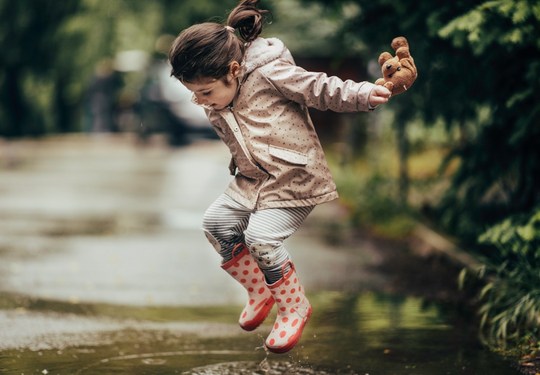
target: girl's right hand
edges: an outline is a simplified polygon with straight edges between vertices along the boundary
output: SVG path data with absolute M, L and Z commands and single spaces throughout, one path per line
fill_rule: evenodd
M 386 87 L 379 85 L 375 85 L 375 86 L 372 90 L 369 95 L 368 100 L 370 107 L 375 107 L 381 104 L 388 102 L 388 101 L 391 96 L 391 92 Z

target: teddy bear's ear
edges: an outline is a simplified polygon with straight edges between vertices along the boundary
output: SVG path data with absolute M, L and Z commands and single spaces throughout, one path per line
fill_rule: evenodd
M 387 52 L 382 52 L 384 53 L 381 53 L 378 59 L 378 62 L 381 67 L 387 60 L 393 58 L 391 54 Z

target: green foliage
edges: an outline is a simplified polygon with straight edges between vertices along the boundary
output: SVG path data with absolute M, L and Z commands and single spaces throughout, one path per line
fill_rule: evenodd
M 356 227 L 364 227 L 380 235 L 390 238 L 402 238 L 411 232 L 415 224 L 408 209 L 399 204 L 394 179 L 379 173 L 371 174 L 361 174 L 358 169 L 350 166 L 331 166 L 340 194 L 340 199 L 349 208 L 351 224 Z
M 92 0 L 23 0 L 19 1 L 0 1 L 0 44 L 3 52 L 0 56 L 0 136 L 9 137 L 34 136 L 52 132 L 80 131 L 80 115 L 83 110 L 86 89 L 98 65 L 105 60 L 113 61 L 118 52 L 129 50 L 139 50 L 154 55 L 157 39 L 163 34 L 175 34 L 192 23 L 204 21 L 217 15 L 225 16 L 226 11 L 235 5 L 236 1 L 201 0 L 194 2 L 165 0 L 145 1 L 116 0 L 112 1 Z
M 188 1 L 166 0 L 157 0 L 163 11 L 162 29 L 161 32 L 169 34 L 176 35 L 183 29 L 193 24 L 207 21 L 224 22 L 228 11 L 232 10 L 238 2 L 237 0 L 208 0 Z M 265 2 L 261 5 L 268 9 L 268 4 Z
M 512 1 L 504 0 L 483 3 L 456 18 L 440 29 L 438 35 L 451 41 L 454 47 L 468 51 L 481 60 L 482 79 L 478 79 L 476 84 L 482 93 L 476 99 L 478 108 L 489 108 L 489 115 L 484 122 L 478 122 L 477 135 L 468 139 L 452 154 L 461 161 L 461 167 L 454 177 L 454 183 L 442 203 L 445 224 L 467 240 L 473 241 L 486 223 L 491 224 L 511 214 L 526 213 L 540 202 L 540 130 L 537 125 L 540 120 L 540 103 L 537 98 L 540 87 L 540 63 L 538 59 L 540 47 L 537 36 L 540 32 L 539 1 Z M 461 225 L 462 220 L 469 223 L 468 228 Z
M 486 283 L 479 295 L 481 305 L 479 311 L 481 318 L 481 331 L 485 340 L 492 345 L 503 346 L 509 342 L 518 343 L 522 337 L 529 336 L 531 342 L 538 342 L 540 336 L 540 207 L 529 217 L 521 215 L 506 219 L 490 228 L 479 237 L 481 244 L 489 245 L 491 250 L 494 254 L 486 261 L 486 267 L 480 274 Z
M 362 42 L 352 39 L 346 49 L 340 43 L 336 43 L 335 37 L 344 19 L 354 16 L 356 8 L 354 6 L 329 12 L 322 4 L 312 3 L 302 3 L 297 0 L 268 0 L 262 2 L 263 6 L 271 5 L 272 13 L 272 23 L 265 27 L 265 35 L 280 38 L 292 52 L 294 56 L 311 57 L 333 57 L 337 60 L 344 56 L 355 56 L 362 48 Z
M 49 90 L 50 84 L 48 76 L 54 67 L 56 53 L 61 47 L 58 35 L 59 29 L 65 20 L 77 11 L 79 4 L 79 0 L 68 0 L 61 2 L 49 0 L 38 0 L 34 1 L 25 0 L 21 1 L 0 1 L 0 45 L 3 51 L 0 57 L 0 135 L 13 136 L 20 136 L 26 134 L 35 135 L 44 133 L 47 126 L 47 119 L 44 115 L 44 108 L 40 108 L 44 98 L 43 92 Z
M 524 220 L 520 217 L 516 218 L 509 218 L 492 227 L 481 235 L 479 239 L 479 242 L 499 246 L 500 254 L 505 258 L 513 256 L 518 256 L 528 258 L 532 261 L 540 261 L 540 208 L 534 212 L 534 213 L 525 223 L 521 224 Z
M 540 0 L 456 1 L 440 3 L 426 2 L 403 2 L 398 4 L 389 0 L 372 1 L 362 0 L 336 0 L 329 2 L 318 1 L 333 9 L 340 9 L 352 3 L 359 8 L 355 16 L 344 20 L 343 26 L 336 34 L 335 43 L 345 49 L 349 40 L 360 40 L 366 47 L 364 53 L 374 61 L 380 52 L 389 50 L 389 43 L 396 35 L 405 35 L 409 40 L 419 73 L 416 83 L 407 93 L 395 98 L 387 106 L 395 111 L 396 124 L 407 123 L 418 117 L 428 126 L 442 121 L 448 129 L 457 129 L 461 136 L 447 160 L 459 159 L 459 167 L 454 175 L 452 184 L 439 204 L 437 217 L 446 229 L 470 244 L 474 244 L 477 237 L 485 228 L 511 214 L 526 213 L 540 201 L 540 119 L 540 103 L 538 96 L 540 81 L 540 41 Z M 375 74 L 380 74 L 376 65 Z
M 480 295 L 483 333 L 487 341 L 496 343 L 511 342 L 516 343 L 529 336 L 538 339 L 540 322 L 539 221 L 540 193 L 540 49 L 540 0 L 485 0 L 434 2 L 409 2 L 354 0 L 319 1 L 334 10 L 354 2 L 359 8 L 356 16 L 346 20 L 336 36 L 336 43 L 353 39 L 361 40 L 374 61 L 381 51 L 388 51 L 390 39 L 400 34 L 408 37 L 420 76 L 411 90 L 391 100 L 387 107 L 394 109 L 397 124 L 407 123 L 418 116 L 428 126 L 442 121 L 448 129 L 460 134 L 440 171 L 449 172 L 445 168 L 458 166 L 452 174 L 452 181 L 439 203 L 432 219 L 465 243 L 467 247 L 482 253 L 486 267 L 479 275 L 485 277 L 486 286 Z M 374 74 L 380 74 L 375 63 Z
M 500 46 L 508 52 L 520 47 L 538 43 L 533 33 L 536 28 L 533 22 L 538 22 L 540 6 L 537 2 L 528 0 L 517 1 L 513 0 L 501 0 L 484 2 L 463 15 L 454 19 L 438 31 L 442 38 L 450 38 L 455 46 L 464 47 L 468 45 L 472 47 L 476 55 L 482 55 L 494 46 Z

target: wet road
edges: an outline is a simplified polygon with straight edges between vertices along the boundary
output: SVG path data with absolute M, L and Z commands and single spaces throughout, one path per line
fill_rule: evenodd
M 321 312 L 320 333 L 308 330 L 308 340 L 314 341 L 310 349 L 299 348 L 298 357 L 286 357 L 287 363 L 274 361 L 266 370 L 261 365 L 268 357 L 262 350 L 253 350 L 263 342 L 262 334 L 246 335 L 235 324 L 238 306 L 244 303 L 245 292 L 219 268 L 220 259 L 199 229 L 204 210 L 225 188 L 230 178 L 227 168 L 229 157 L 224 145 L 215 141 L 199 141 L 183 148 L 170 149 L 159 142 L 144 147 L 128 136 L 94 136 L 73 135 L 40 140 L 0 144 L 0 372 L 7 373 L 181 373 L 187 369 L 207 368 L 185 373 L 210 374 L 240 373 L 323 374 L 322 368 L 314 369 L 314 364 L 291 371 L 291 363 L 320 356 L 320 347 L 349 343 L 324 363 L 334 365 L 334 373 L 363 373 L 353 358 L 369 358 L 374 347 L 382 358 L 371 369 L 381 368 L 392 348 L 401 345 L 384 336 L 395 329 L 413 329 L 423 338 L 426 330 L 438 335 L 452 329 L 439 319 L 436 310 L 426 316 L 420 300 L 394 302 L 367 295 L 342 295 L 345 291 L 384 290 L 385 275 L 373 270 L 380 260 L 376 247 L 368 241 L 357 240 L 354 247 L 337 242 L 341 211 L 338 204 L 331 203 L 316 208 L 305 224 L 287 243 L 304 285 Z M 359 337 L 348 337 L 349 329 L 329 335 L 333 341 L 321 336 L 325 332 L 344 328 L 338 317 L 345 314 L 356 328 L 365 325 L 372 333 L 374 328 L 363 320 L 367 315 L 372 323 L 387 313 L 391 323 L 402 306 L 408 306 L 393 324 L 383 322 L 384 329 L 370 339 L 362 338 L 362 352 L 358 352 Z M 467 359 L 464 374 L 476 374 L 476 367 L 487 368 L 485 363 L 496 363 L 490 374 L 511 374 L 515 372 L 495 372 L 502 367 L 484 352 L 475 347 L 476 359 Z M 378 372 L 382 374 L 445 374 L 426 367 L 425 371 Z M 395 365 L 404 370 L 408 365 L 398 361 Z M 429 335 L 425 340 L 447 341 Z M 253 361 L 239 365 L 229 365 L 242 360 Z M 320 272 L 320 264 L 324 264 L 326 272 Z M 455 345 L 452 338 L 446 345 Z
M 219 268 L 219 258 L 202 233 L 200 226 L 204 210 L 224 189 L 230 179 L 227 168 L 229 153 L 221 143 L 213 141 L 201 141 L 188 147 L 171 149 L 159 144 L 139 148 L 133 138 L 103 135 L 91 137 L 78 135 L 2 145 L 3 168 L 0 183 L 0 291 L 46 300 L 62 301 L 73 304 L 96 303 L 148 306 L 190 306 L 243 304 L 244 291 Z M 347 254 L 337 252 L 311 233 L 307 226 L 290 240 L 290 246 L 307 288 L 314 287 L 342 286 L 355 278 L 365 278 L 360 264 L 352 264 Z M 79 330 L 81 326 L 91 329 L 111 328 L 109 322 L 66 320 L 61 316 L 33 316 L 32 320 L 41 320 L 40 329 L 28 324 L 28 316 L 8 315 L 3 318 L 10 323 L 2 329 L 0 335 L 6 337 L 0 346 L 8 347 L 17 342 L 16 336 L 41 336 L 49 325 L 55 333 L 63 325 L 68 332 Z M 322 275 L 309 271 L 317 268 L 319 261 L 328 264 L 334 272 Z M 330 206 L 314 213 L 312 221 L 324 216 L 334 207 Z M 64 322 L 55 327 L 57 320 Z
M 220 143 L 205 140 L 180 150 L 158 147 L 136 148 L 131 139 L 109 137 L 85 138 L 81 136 L 12 146 L 13 169 L 3 169 L 0 184 L 0 248 L 2 259 L 0 267 L 1 290 L 43 298 L 76 302 L 100 302 L 145 305 L 194 305 L 240 303 L 244 297 L 242 292 L 219 267 L 219 258 L 202 233 L 200 226 L 205 208 L 224 190 L 230 178 L 227 171 L 228 153 Z M 362 277 L 357 264 L 352 264 L 346 255 L 337 253 L 313 236 L 307 227 L 290 240 L 290 247 L 300 268 L 311 268 L 312 263 L 329 262 L 336 274 L 314 278 L 308 272 L 303 283 L 320 287 L 346 283 L 352 277 Z M 313 215 L 316 220 L 334 207 L 323 207 Z

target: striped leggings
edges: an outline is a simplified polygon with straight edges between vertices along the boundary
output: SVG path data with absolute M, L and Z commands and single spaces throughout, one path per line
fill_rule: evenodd
M 294 233 L 313 209 L 315 206 L 268 209 L 257 211 L 249 209 L 238 203 L 224 193 L 206 210 L 203 221 L 203 229 L 207 238 L 221 256 L 225 262 L 233 258 L 232 249 L 239 243 L 244 242 L 266 277 L 266 281 L 270 284 L 280 279 L 287 267 L 290 257 L 283 244 L 284 240 Z

